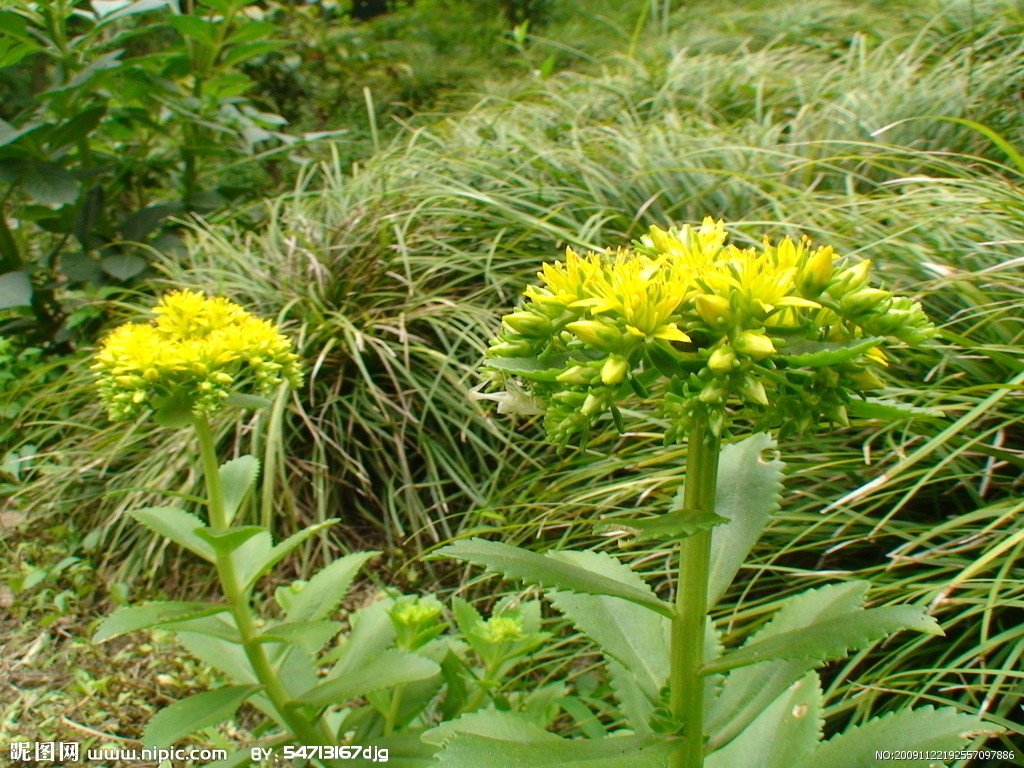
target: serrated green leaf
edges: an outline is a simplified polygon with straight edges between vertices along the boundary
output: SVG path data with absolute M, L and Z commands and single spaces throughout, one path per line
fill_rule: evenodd
M 666 618 L 634 603 L 613 597 L 588 595 L 561 591 L 548 592 L 552 605 L 601 648 L 603 652 L 629 670 L 633 681 L 650 701 L 656 702 L 667 677 L 669 668 L 667 634 L 669 623 Z M 625 565 L 606 553 L 588 552 L 562 552 L 563 556 L 576 565 L 648 593 L 654 598 L 654 593 L 641 577 Z M 643 726 L 630 722 L 634 729 Z
M 419 655 L 391 649 L 369 660 L 342 676 L 326 680 L 296 697 L 298 703 L 314 706 L 324 706 L 344 703 L 363 696 L 373 691 L 425 679 L 440 673 L 440 668 L 438 664 Z
M 351 629 L 340 646 L 327 654 L 325 661 L 337 661 L 328 677 L 337 677 L 344 676 L 360 667 L 364 659 L 376 655 L 394 643 L 395 631 L 388 612 L 394 604 L 394 599 L 386 597 L 361 608 L 350 615 Z
M 128 514 L 140 523 L 156 533 L 167 538 L 211 563 L 215 562 L 216 555 L 212 546 L 198 535 L 198 531 L 206 529 L 206 525 L 196 516 L 183 510 L 171 507 L 147 507 L 130 510 Z
M 258 640 L 264 643 L 288 643 L 294 645 L 308 653 L 314 654 L 321 650 L 343 627 L 342 622 L 324 621 L 302 621 L 304 622 L 277 624 L 267 628 L 259 635 Z
M 216 552 L 225 553 L 231 553 L 238 549 L 253 537 L 261 534 L 270 535 L 265 527 L 252 525 L 254 526 L 241 526 L 228 529 L 224 531 L 214 531 L 206 527 L 197 531 L 196 535 L 209 544 Z
M 832 618 L 748 644 L 738 650 L 726 654 L 703 666 L 703 673 L 723 672 L 768 660 L 783 659 L 808 659 L 821 664 L 845 657 L 849 651 L 862 648 L 897 631 L 911 629 L 929 634 L 943 634 L 934 618 L 925 614 L 922 609 L 911 606 L 887 606 L 860 611 Z
M 911 405 L 906 403 L 878 398 L 869 397 L 865 399 L 854 399 L 846 405 L 849 415 L 859 418 L 895 420 L 903 420 L 913 418 L 943 418 L 944 414 L 941 410 Z
M 817 665 L 815 660 L 796 659 L 792 660 L 763 662 L 755 666 L 736 669 L 729 673 L 708 708 L 707 729 L 710 734 L 709 747 L 715 749 L 727 743 L 744 729 L 775 699 Z M 870 584 L 865 581 L 855 581 L 807 590 L 784 600 L 771 621 L 748 639 L 750 644 L 796 629 L 862 610 Z
M 260 463 L 256 457 L 249 455 L 243 455 L 229 461 L 219 467 L 219 476 L 222 488 L 224 512 L 229 525 L 233 520 L 242 502 L 253 486 L 259 473 Z
M 241 639 L 233 616 L 228 612 L 224 612 L 197 617 L 172 621 L 160 626 L 176 633 L 191 632 L 221 639 L 234 644 L 241 644 Z
M 146 749 L 165 749 L 176 743 L 188 734 L 231 718 L 245 699 L 256 690 L 257 686 L 245 685 L 243 686 L 228 686 L 197 694 L 176 702 L 155 714 L 144 730 L 142 742 Z
M 454 737 L 437 756 L 436 768 L 508 768 L 512 763 L 517 768 L 664 768 L 673 752 L 679 746 L 679 741 L 671 742 L 659 737 L 647 736 L 619 736 L 590 740 L 567 740 L 531 742 L 497 739 L 475 734 L 459 734 Z
M 242 645 L 204 631 L 190 631 L 178 630 L 177 640 L 188 652 L 210 667 L 220 671 L 236 684 L 257 684 L 258 682 Z
M 715 513 L 729 521 L 712 529 L 711 557 L 709 583 L 709 607 L 714 606 L 725 593 L 756 542 L 760 537 L 774 512 L 779 509 L 784 463 L 776 458 L 765 460 L 762 455 L 774 451 L 776 443 L 769 434 L 762 433 L 751 436 L 737 443 L 725 446 L 720 454 L 718 479 L 716 485 Z M 683 489 L 679 489 L 679 499 L 683 499 Z
M 358 571 L 371 558 L 380 553 L 375 551 L 354 553 L 335 560 L 312 577 L 292 599 L 291 604 L 286 613 L 286 621 L 290 623 L 296 622 L 317 621 L 325 618 L 334 612 L 347 593 Z
M 561 741 L 560 737 L 547 731 L 535 724 L 514 713 L 486 710 L 466 714 L 424 732 L 421 737 L 424 743 L 441 746 L 458 734 L 474 734 L 491 738 L 517 742 L 548 742 L 557 743 Z
M 450 557 L 474 563 L 512 579 L 547 588 L 594 595 L 607 595 L 627 600 L 669 617 L 674 616 L 674 609 L 645 589 L 588 570 L 572 563 L 565 553 L 553 552 L 543 555 L 501 543 L 475 538 L 469 540 L 456 542 L 440 549 L 435 553 L 436 557 Z
M 187 618 L 194 618 L 228 610 L 227 606 L 208 603 L 194 602 L 161 601 L 139 606 L 126 606 L 119 608 L 104 620 L 93 636 L 93 642 L 102 642 L 117 636 L 140 629 L 152 627 Z
M 786 348 L 780 358 L 795 367 L 813 367 L 834 366 L 858 358 L 873 348 L 885 342 L 885 337 L 870 337 L 846 342 L 821 342 L 805 341 Z
M 675 542 L 690 536 L 701 530 L 708 530 L 728 520 L 712 512 L 698 512 L 678 510 L 650 518 L 638 519 L 617 519 L 595 522 L 594 532 L 601 535 L 623 534 L 638 542 L 646 541 Z
M 866 766 L 892 766 L 900 768 L 928 768 L 935 765 L 935 760 L 922 758 L 914 759 L 879 759 L 875 751 L 903 752 L 962 749 L 973 733 L 981 730 L 983 725 L 979 719 L 948 708 L 923 707 L 915 710 L 903 710 L 873 719 L 862 725 L 853 727 L 823 743 L 796 763 L 791 768 L 862 768 Z
M 250 565 L 241 581 L 245 590 L 252 587 L 256 580 L 271 570 L 274 566 L 308 538 L 338 522 L 338 518 L 332 518 L 308 527 L 290 536 L 282 542 L 265 551 L 261 556 L 254 557 L 248 561 Z M 266 540 L 255 537 L 249 541 L 269 541 L 269 534 Z M 243 561 L 241 550 L 239 550 L 238 561 Z
M 821 737 L 822 715 L 821 711 L 822 695 L 818 675 L 812 672 L 793 684 L 772 702 L 734 739 L 724 747 L 711 753 L 705 760 L 705 768 L 791 768 L 800 757 L 816 747 Z

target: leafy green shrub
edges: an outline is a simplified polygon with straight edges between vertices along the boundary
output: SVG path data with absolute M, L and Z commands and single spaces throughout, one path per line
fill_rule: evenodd
M 196 211 L 212 212 L 251 192 L 251 179 L 242 184 L 227 171 L 235 164 L 259 172 L 251 161 L 257 149 L 281 138 L 282 118 L 256 110 L 244 96 L 253 84 L 239 69 L 245 62 L 283 45 L 269 38 L 275 26 L 250 20 L 243 12 L 244 0 L 210 0 L 183 14 L 171 0 L 85 2 L 62 0 L 43 4 L 17 3 L 0 10 L 0 28 L 6 33 L 0 55 L 0 83 L 30 82 L 33 88 L 5 106 L 0 128 L 1 183 L 4 191 L 0 220 L 0 305 L 5 333 L 31 334 L 39 343 L 66 344 L 103 317 L 95 305 L 117 295 L 146 269 L 152 249 L 170 252 L 181 245 L 167 219 Z

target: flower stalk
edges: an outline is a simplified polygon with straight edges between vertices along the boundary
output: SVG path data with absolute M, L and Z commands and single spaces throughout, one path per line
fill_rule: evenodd
M 680 562 L 676 593 L 676 615 L 671 626 L 670 665 L 670 709 L 673 720 L 681 726 L 685 740 L 674 756 L 671 768 L 699 768 L 703 765 L 704 739 L 703 735 L 705 684 L 701 671 L 704 661 L 704 644 L 710 570 L 711 530 L 703 529 L 680 542 Z M 687 454 L 687 472 L 684 490 L 684 508 L 693 515 L 714 512 L 720 445 L 720 440 L 710 428 L 707 417 L 695 417 L 691 425 Z
M 234 619 L 245 654 L 256 677 L 280 718 L 303 743 L 311 745 L 326 745 L 333 743 L 329 737 L 288 706 L 291 698 L 269 660 L 263 643 L 259 642 L 259 631 L 254 622 L 248 591 L 239 582 L 233 552 L 218 550 L 215 564 L 220 583 Z M 214 439 L 208 419 L 200 414 L 193 414 L 192 421 L 199 443 L 201 461 L 207 493 L 207 506 L 210 529 L 215 534 L 224 534 L 230 527 L 223 501 L 223 493 Z

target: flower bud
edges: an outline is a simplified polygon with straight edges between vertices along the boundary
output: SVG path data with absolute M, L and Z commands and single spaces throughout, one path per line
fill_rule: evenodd
M 605 398 L 593 393 L 588 393 L 580 409 L 580 413 L 588 417 L 596 415 L 602 411 L 604 407 Z
M 709 326 L 717 328 L 722 327 L 732 322 L 732 314 L 728 300 L 723 297 L 713 294 L 701 294 L 696 298 L 695 307 L 698 314 Z
M 744 331 L 738 335 L 733 345 L 736 351 L 746 355 L 756 360 L 760 360 L 777 351 L 770 338 L 762 333 L 751 331 Z
M 817 249 L 807 260 L 796 279 L 797 285 L 806 295 L 817 296 L 826 287 L 833 274 L 833 263 L 835 256 L 832 246 L 824 246 Z
M 610 355 L 605 361 L 600 371 L 601 381 L 606 385 L 614 385 L 622 382 L 626 377 L 629 371 L 629 364 L 627 359 L 620 355 Z
M 883 300 L 892 296 L 889 292 L 875 288 L 865 287 L 846 294 L 840 299 L 840 308 L 851 315 L 857 315 L 869 312 L 879 305 Z
M 521 339 L 511 341 L 505 340 L 492 345 L 488 351 L 488 355 L 494 357 L 528 357 L 533 353 L 532 346 L 528 341 Z
M 525 335 L 534 336 L 543 336 L 550 333 L 551 329 L 551 322 L 546 318 L 533 312 L 521 311 L 517 311 L 505 316 L 502 320 L 511 330 Z
M 723 404 L 728 395 L 728 391 L 717 379 L 705 385 L 699 394 L 698 399 L 702 402 L 709 404 Z
M 707 364 L 710 369 L 717 374 L 722 374 L 730 372 L 740 364 L 733 349 L 728 346 L 720 346 L 712 352 Z
M 596 320 L 584 320 L 568 323 L 565 327 L 586 344 L 599 349 L 611 350 L 620 346 L 622 341 L 622 333 L 615 327 Z
M 585 386 L 591 384 L 595 379 L 597 374 L 593 369 L 586 366 L 577 365 L 569 367 L 555 377 L 558 382 L 575 385 Z
M 739 389 L 740 394 L 746 402 L 764 406 L 770 405 L 762 382 L 751 376 L 746 376 L 740 384 Z
M 864 260 L 851 267 L 842 270 L 836 277 L 828 289 L 828 293 L 835 297 L 839 298 L 849 292 L 863 287 L 867 284 L 868 276 L 871 266 L 871 260 Z

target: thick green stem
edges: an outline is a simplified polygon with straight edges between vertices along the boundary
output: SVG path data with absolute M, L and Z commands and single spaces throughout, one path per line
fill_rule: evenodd
M 680 568 L 676 599 L 676 617 L 673 621 L 671 634 L 670 705 L 673 718 L 682 724 L 685 742 L 673 757 L 671 768 L 701 768 L 703 764 L 704 740 L 703 733 L 705 682 L 700 670 L 704 662 L 704 643 L 707 612 L 711 530 L 702 530 L 682 541 L 680 549 Z M 693 513 L 714 512 L 720 442 L 711 432 L 706 418 L 699 414 L 694 420 L 689 436 L 686 479 L 684 494 L 684 508 Z
M 239 582 L 232 553 L 218 551 L 216 565 L 222 588 L 230 606 L 244 650 L 254 673 L 281 719 L 304 745 L 327 745 L 332 743 L 330 736 L 288 707 L 291 698 L 267 657 L 264 644 L 258 641 L 259 631 L 255 624 L 247 590 Z M 219 471 L 219 464 L 212 432 L 205 417 L 196 415 L 193 420 L 200 447 L 201 459 L 207 491 L 209 527 L 216 533 L 225 532 L 230 526 L 224 506 Z

